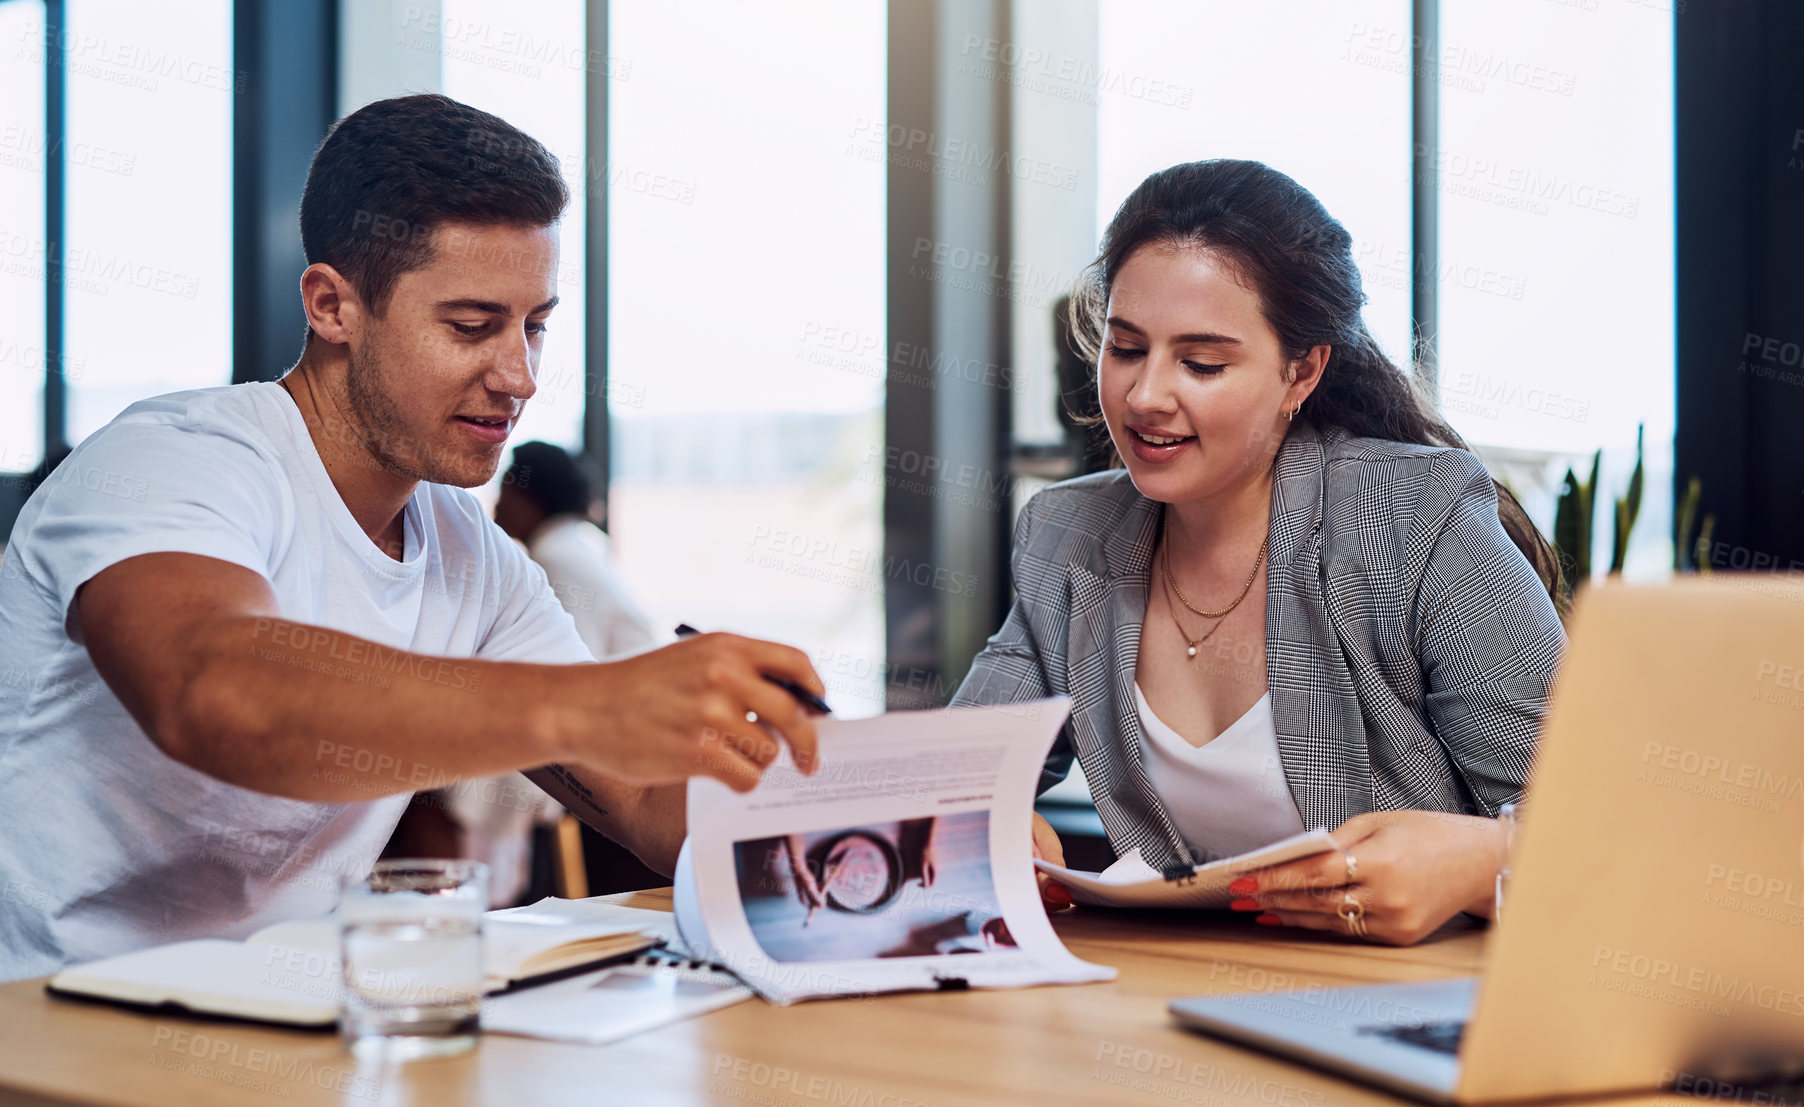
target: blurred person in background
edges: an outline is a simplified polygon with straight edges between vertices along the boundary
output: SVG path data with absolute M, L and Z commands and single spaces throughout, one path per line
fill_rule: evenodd
M 665 641 L 624 586 L 615 567 L 608 537 L 598 524 L 599 505 L 586 464 L 559 447 L 542 441 L 530 441 L 515 448 L 494 512 L 495 520 L 508 535 L 525 546 L 532 560 L 544 569 L 554 593 L 575 621 L 578 633 L 598 661 L 639 652 Z
M 648 651 L 663 642 L 616 572 L 607 535 L 598 525 L 599 504 L 587 465 L 560 447 L 539 440 L 516 446 L 494 510 L 495 521 L 545 572 L 554 595 L 573 619 L 579 636 L 597 661 Z M 512 906 L 529 887 L 534 825 L 555 823 L 565 809 L 517 773 L 442 789 L 411 808 L 400 832 L 410 836 L 409 855 L 453 854 L 489 865 L 491 906 Z M 446 834 L 435 838 L 432 824 L 447 822 Z

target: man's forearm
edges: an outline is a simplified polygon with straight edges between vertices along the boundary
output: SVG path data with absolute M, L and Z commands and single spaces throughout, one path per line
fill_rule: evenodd
M 488 776 L 555 762 L 563 754 L 540 707 L 544 689 L 562 667 L 435 657 L 396 650 L 350 634 L 275 618 L 241 617 L 207 626 L 183 695 L 174 697 L 165 718 L 148 721 L 152 737 L 172 757 L 227 782 L 275 795 L 319 802 L 347 802 L 439 787 L 457 779 Z
M 590 827 L 633 852 L 644 864 L 667 877 L 674 874 L 677 856 L 686 832 L 686 784 L 651 787 L 636 786 L 596 771 L 553 764 L 525 772 L 527 777 Z

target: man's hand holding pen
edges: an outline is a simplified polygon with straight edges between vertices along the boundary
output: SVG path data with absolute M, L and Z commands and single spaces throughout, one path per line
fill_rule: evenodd
M 571 696 L 568 682 L 541 701 L 535 724 L 551 731 L 553 744 L 567 751 L 558 762 L 590 765 L 641 785 L 675 783 L 697 774 L 714 777 L 738 791 L 749 791 L 787 742 L 799 771 L 813 773 L 817 760 L 817 736 L 810 712 L 781 682 L 786 682 L 816 698 L 824 688 L 805 655 L 794 648 L 729 634 L 692 635 L 670 646 L 594 667 L 588 695 Z M 633 720 L 631 734 L 620 733 L 616 719 Z

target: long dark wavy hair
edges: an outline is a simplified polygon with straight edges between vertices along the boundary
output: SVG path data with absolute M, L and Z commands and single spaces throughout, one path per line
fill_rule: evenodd
M 1297 417 L 1321 430 L 1337 426 L 1352 435 L 1430 446 L 1468 448 L 1462 438 L 1442 419 L 1425 391 L 1382 352 L 1363 321 L 1364 291 L 1351 251 L 1351 236 L 1308 190 L 1286 175 L 1256 161 L 1218 159 L 1179 164 L 1151 175 L 1119 206 L 1103 237 L 1099 257 L 1081 273 L 1070 301 L 1069 320 L 1072 342 L 1093 367 L 1098 364 L 1110 290 L 1124 263 L 1144 246 L 1169 245 L 1207 249 L 1224 255 L 1259 295 L 1264 317 L 1276 333 L 1287 358 L 1303 358 L 1317 344 L 1332 347 L 1320 382 Z M 1507 487 L 1496 484 L 1500 522 L 1562 610 L 1564 590 L 1558 558 Z

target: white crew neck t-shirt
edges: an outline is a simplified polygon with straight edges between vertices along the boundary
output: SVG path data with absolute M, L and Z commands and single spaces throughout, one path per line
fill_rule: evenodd
M 1234 856 L 1303 832 L 1302 818 L 1290 792 L 1279 754 L 1269 692 L 1211 742 L 1196 747 L 1155 715 L 1136 681 L 1134 691 L 1137 710 L 1146 741 L 1143 746 L 1143 762 L 1151 784 L 1175 826 L 1192 850 L 1211 860 Z
M 245 566 L 270 581 L 284 619 L 340 630 L 398 650 L 443 657 L 571 663 L 591 658 L 540 569 L 460 489 L 421 483 L 405 507 L 403 559 L 390 559 L 364 534 L 334 489 L 295 404 L 277 383 L 258 383 L 176 393 L 136 403 L 78 447 L 32 496 L 18 517 L 0 575 L 0 981 L 49 972 L 67 963 L 198 937 L 241 938 L 271 922 L 331 910 L 340 876 L 367 873 L 407 803 L 408 791 L 362 803 L 321 804 L 269 796 L 227 784 L 170 759 L 151 742 L 96 672 L 80 637 L 72 606 L 78 587 L 109 566 L 151 552 L 186 552 Z M 449 698 L 475 693 L 468 668 L 448 662 L 388 673 L 388 680 L 433 680 Z M 278 647 L 272 664 L 332 664 L 329 656 Z M 339 771 L 335 749 L 322 752 L 320 772 Z

